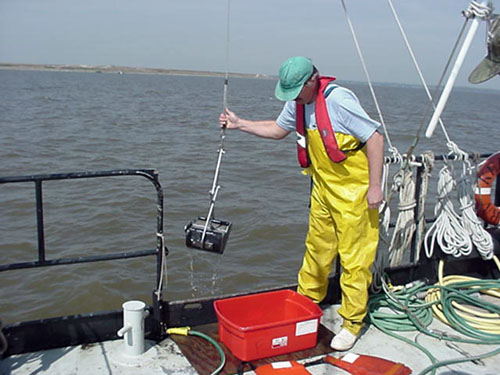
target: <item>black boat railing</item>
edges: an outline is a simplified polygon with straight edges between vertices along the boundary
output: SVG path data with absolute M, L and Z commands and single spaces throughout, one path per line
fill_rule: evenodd
M 127 252 L 120 252 L 111 254 L 68 258 L 47 259 L 45 251 L 45 237 L 44 218 L 43 197 L 42 182 L 47 181 L 120 176 L 140 176 L 144 177 L 153 183 L 157 193 L 157 225 L 156 232 L 159 238 L 163 232 L 163 195 L 162 188 L 158 179 L 158 174 L 156 170 L 149 169 L 140 170 L 129 169 L 125 170 L 119 170 L 92 172 L 68 173 L 26 176 L 4 177 L 0 177 L 0 184 L 28 182 L 34 182 L 35 187 L 37 227 L 38 249 L 38 260 L 28 262 L 4 264 L 0 264 L 0 271 L 59 265 L 73 264 L 122 259 L 156 255 L 161 257 L 161 253 L 162 240 L 158 238 L 156 249 L 146 250 L 139 250 Z M 158 260 L 161 265 L 161 258 Z
M 158 172 L 153 169 L 123 169 L 125 170 L 93 171 L 66 173 L 0 177 L 0 184 L 9 184 L 33 182 L 35 190 L 37 233 L 38 251 L 37 260 L 16 263 L 0 264 L 0 272 L 5 271 L 43 267 L 115 260 L 152 256 L 156 256 L 156 281 L 153 293 L 153 301 L 152 312 L 146 322 L 146 327 L 152 339 L 162 337 L 164 321 L 163 315 L 162 284 L 162 265 L 168 252 L 164 242 L 163 224 L 164 204 L 163 190 L 159 180 Z M 99 255 L 47 259 L 45 243 L 43 185 L 45 181 L 85 179 L 105 177 L 126 177 L 128 176 L 137 176 L 145 178 L 152 183 L 156 191 L 156 248 L 146 250 L 136 250 Z M 39 332 L 43 332 L 44 326 L 48 321 L 53 321 L 55 325 L 50 328 L 53 333 L 59 330 L 63 332 L 67 331 L 67 325 L 70 320 L 77 334 L 71 335 L 65 333 L 61 335 L 61 341 L 54 340 L 53 346 L 70 345 L 74 343 L 91 342 L 114 338 L 121 324 L 121 311 L 76 317 L 65 317 L 66 324 L 62 324 L 59 318 L 15 324 L 6 328 L 7 336 L 15 337 L 17 330 L 24 330 L 28 327 L 37 327 L 38 332 L 32 339 L 32 350 L 43 346 L 43 343 L 38 343 Z M 16 347 L 15 341 L 9 340 L 9 354 L 15 353 L 22 349 Z M 94 332 L 94 336 L 82 338 L 80 332 L 90 330 Z

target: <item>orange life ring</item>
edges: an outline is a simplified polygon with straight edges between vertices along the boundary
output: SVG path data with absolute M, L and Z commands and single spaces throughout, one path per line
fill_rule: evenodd
M 500 173 L 500 152 L 497 153 L 489 157 L 481 166 L 478 173 L 478 182 L 475 194 L 476 210 L 479 217 L 480 217 L 486 222 L 493 225 L 498 225 L 500 222 L 500 208 L 496 206 L 491 200 L 491 189 L 495 180 Z

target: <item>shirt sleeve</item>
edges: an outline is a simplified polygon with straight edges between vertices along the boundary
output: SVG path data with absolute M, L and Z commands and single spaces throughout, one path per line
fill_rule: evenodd
M 296 131 L 296 107 L 294 101 L 287 101 L 284 106 L 281 112 L 276 121 L 277 125 L 283 129 L 287 131 Z
M 327 101 L 330 113 L 336 113 L 338 116 L 338 124 L 340 125 L 338 129 L 334 129 L 334 131 L 352 135 L 362 142 L 366 142 L 370 138 L 373 133 L 379 129 L 380 123 L 370 118 L 369 116 L 360 104 L 358 99 L 352 91 L 344 88 L 339 88 L 332 92 Z

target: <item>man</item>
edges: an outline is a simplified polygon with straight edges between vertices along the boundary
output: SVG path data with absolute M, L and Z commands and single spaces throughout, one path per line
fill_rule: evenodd
M 219 118 L 220 125 L 232 129 L 236 129 L 262 137 L 280 140 L 296 129 L 298 137 L 297 147 L 301 166 L 309 169 L 313 182 L 306 248 L 302 266 L 298 276 L 298 292 L 319 303 L 326 295 L 333 260 L 339 255 L 342 272 L 340 279 L 342 302 L 338 312 L 344 319 L 342 329 L 332 340 L 331 347 L 336 350 L 348 350 L 353 346 L 360 332 L 367 311 L 368 289 L 372 278 L 370 267 L 374 260 L 378 243 L 378 207 L 383 198 L 381 179 L 383 160 L 383 137 L 378 131 L 380 124 L 369 118 L 356 97 L 351 91 L 333 84 L 334 78 L 321 77 L 309 58 L 293 57 L 285 61 L 280 69 L 275 95 L 279 99 L 286 102 L 277 120 L 253 121 L 240 118 L 228 109 Z

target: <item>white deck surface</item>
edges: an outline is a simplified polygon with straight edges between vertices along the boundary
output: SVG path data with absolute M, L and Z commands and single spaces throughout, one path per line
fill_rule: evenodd
M 0 361 L 0 375 L 41 375 L 45 374 L 58 375 L 151 375 L 159 374 L 184 375 L 198 374 L 183 356 L 179 348 L 171 339 L 167 338 L 158 345 L 150 347 L 138 360 L 128 360 L 120 354 L 123 344 L 122 340 L 112 341 L 89 345 L 85 347 L 80 346 L 12 356 Z M 417 374 L 431 364 L 429 359 L 419 350 L 401 341 L 388 336 L 371 326 L 363 334 L 350 352 L 381 357 L 405 364 L 413 370 L 413 374 Z M 482 365 L 469 362 L 439 368 L 435 374 L 448 375 L 500 375 L 500 355 L 482 360 Z M 408 332 L 405 336 L 422 344 L 439 360 L 463 357 L 457 350 L 448 347 L 446 343 L 415 332 Z M 322 324 L 334 332 L 338 331 L 341 321 L 336 311 L 339 306 L 333 306 L 324 310 Z M 331 365 L 323 364 L 307 368 L 314 375 L 333 374 L 346 374 L 348 373 Z M 498 347 L 488 345 L 460 344 L 460 348 L 471 355 L 476 355 L 492 351 Z M 431 328 L 445 330 L 450 330 L 435 318 Z M 336 358 L 342 354 L 331 351 Z M 250 371 L 244 374 L 255 374 Z

